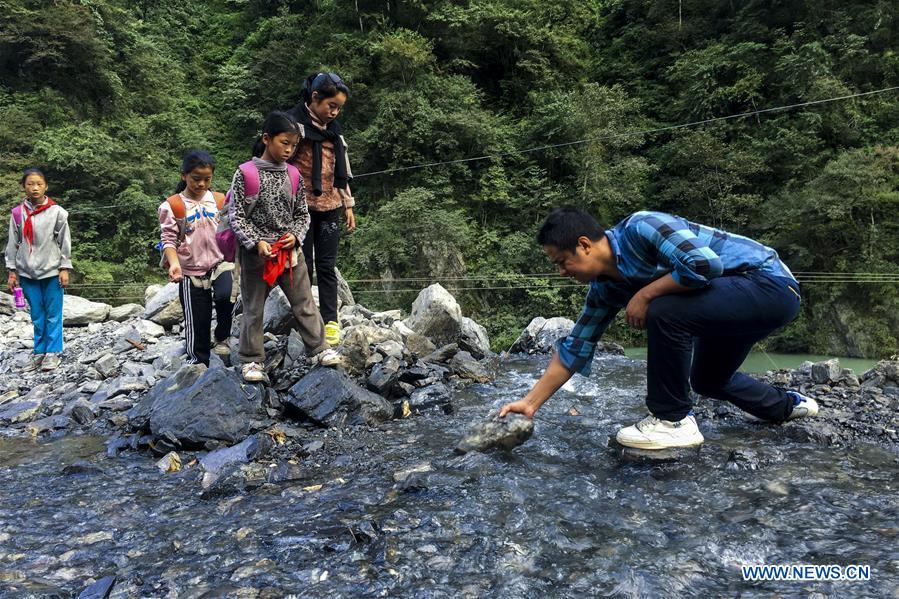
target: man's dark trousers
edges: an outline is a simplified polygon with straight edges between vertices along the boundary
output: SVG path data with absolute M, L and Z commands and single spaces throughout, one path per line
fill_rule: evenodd
M 686 417 L 692 406 L 690 388 L 700 395 L 728 401 L 758 418 L 774 422 L 784 421 L 792 411 L 792 398 L 783 390 L 758 381 L 737 371 L 755 343 L 794 320 L 799 313 L 800 301 L 797 284 L 791 280 L 754 271 L 715 278 L 701 290 L 662 296 L 651 301 L 645 322 L 648 336 L 647 405 L 652 414 L 664 420 L 677 421 Z

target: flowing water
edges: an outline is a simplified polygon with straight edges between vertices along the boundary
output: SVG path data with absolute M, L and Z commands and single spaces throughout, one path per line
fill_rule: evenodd
M 543 371 L 545 359 L 510 361 L 494 384 L 470 387 L 454 397 L 454 414 L 435 412 L 365 430 L 320 436 L 326 447 L 339 448 L 333 459 L 314 453 L 299 460 L 303 479 L 210 498 L 200 497 L 196 468 L 162 476 L 148 454 L 129 453 L 115 459 L 106 458 L 101 438 L 70 436 L 43 442 L 19 439 L 0 439 L 0 597 L 73 597 L 91 577 L 118 576 L 112 597 L 573 597 L 596 596 L 631 597 L 899 597 L 899 463 L 895 454 L 872 445 L 842 451 L 799 441 L 788 427 L 699 423 L 708 440 L 696 458 L 663 465 L 624 463 L 607 445 L 609 434 L 643 416 L 644 362 L 606 355 L 596 359 L 591 378 L 576 377 L 538 413 L 534 437 L 511 453 L 452 455 L 451 447 L 489 408 L 521 396 Z M 740 567 L 745 564 L 857 564 L 871 567 L 869 581 L 743 582 Z M 737 467 L 727 459 L 734 448 L 757 456 L 756 468 Z M 414 467 L 431 469 L 397 483 L 394 474 Z

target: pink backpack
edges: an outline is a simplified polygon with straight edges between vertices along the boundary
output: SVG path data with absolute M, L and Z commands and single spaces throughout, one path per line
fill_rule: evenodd
M 219 213 L 219 223 L 216 234 L 216 241 L 223 254 L 223 259 L 228 262 L 235 262 L 237 243 L 236 235 L 230 225 L 229 207 L 233 192 L 230 188 L 225 197 L 225 201 Z M 252 212 L 258 199 L 260 185 L 259 172 L 253 161 L 251 160 L 238 165 L 243 176 L 245 188 L 245 197 L 251 202 L 245 211 L 248 217 Z M 292 193 L 295 197 L 298 192 L 301 178 L 299 170 L 291 164 L 287 164 L 287 172 L 291 182 Z

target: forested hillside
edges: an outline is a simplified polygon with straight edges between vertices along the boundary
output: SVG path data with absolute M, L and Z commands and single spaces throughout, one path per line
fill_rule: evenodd
M 264 112 L 296 104 L 304 76 L 321 69 L 337 72 L 350 83 L 352 94 L 341 117 L 353 162 L 359 231 L 344 239 L 338 264 L 360 301 L 371 307 L 408 306 L 418 290 L 433 279 L 445 282 L 502 349 L 534 315 L 576 317 L 584 290 L 556 276 L 532 236 L 548 209 L 566 202 L 586 206 L 608 225 L 635 209 L 660 209 L 761 239 L 776 248 L 796 272 L 899 272 L 899 91 L 653 133 L 638 133 L 689 122 L 899 86 L 899 14 L 893 1 L 556 0 L 349 1 L 195 0 L 0 0 L 0 207 L 5 213 L 18 198 L 20 169 L 34 165 L 46 170 L 51 190 L 71 213 L 76 270 L 72 291 L 90 297 L 133 297 L 139 287 L 126 284 L 162 278 L 158 270 L 156 206 L 176 185 L 181 153 L 195 147 L 209 149 L 219 160 L 215 186 L 225 189 L 236 164 L 247 157 Z M 895 283 L 831 283 L 822 278 L 804 285 L 804 315 L 768 347 L 870 356 L 895 354 L 899 335 L 899 286 Z M 378 171 L 487 155 L 486 159 L 367 175 Z M 609 332 L 620 340 L 639 341 L 630 330 L 618 325 Z M 592 142 L 519 152 L 584 139 Z

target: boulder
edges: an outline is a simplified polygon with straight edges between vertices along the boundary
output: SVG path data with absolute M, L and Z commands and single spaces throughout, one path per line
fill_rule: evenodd
M 464 316 L 462 319 L 459 339 L 458 343 L 461 349 L 469 352 L 476 358 L 481 359 L 491 354 L 490 342 L 485 328 L 470 318 Z
M 455 298 L 444 288 L 439 284 L 433 284 L 421 291 L 413 304 L 410 316 L 404 321 L 407 326 L 414 331 L 429 338 L 438 344 L 458 342 L 462 328 L 462 316 L 460 307 Z
M 356 304 L 350 288 L 347 282 L 343 277 L 340 271 L 335 266 L 335 272 L 337 277 L 338 293 L 338 299 L 340 304 L 344 306 L 351 306 Z
M 336 370 L 327 368 L 315 368 L 289 390 L 285 402 L 297 410 L 303 417 L 317 424 L 328 427 L 335 426 L 368 424 L 373 425 L 392 419 L 393 408 L 384 398 L 355 384 L 348 376 Z
M 522 332 L 510 348 L 511 353 L 552 353 L 556 340 L 569 335 L 575 323 L 569 319 L 561 317 L 546 319 L 542 317 L 535 317 Z
M 120 306 L 112 307 L 109 312 L 108 319 L 113 321 L 122 322 L 134 316 L 140 315 L 145 308 L 139 304 L 128 303 Z
M 63 322 L 65 326 L 77 326 L 90 324 L 104 322 L 107 318 L 111 309 L 110 305 L 104 303 L 94 302 L 75 295 L 65 294 L 63 304 Z
M 477 361 L 467 351 L 460 351 L 453 356 L 449 363 L 450 367 L 454 373 L 462 378 L 478 382 L 485 383 L 490 381 L 491 377 L 484 365 Z
M 166 327 L 180 323 L 183 319 L 183 314 L 179 299 L 179 284 L 173 282 L 165 285 L 154 295 L 146 302 L 143 318 Z
M 396 383 L 399 377 L 400 360 L 396 358 L 389 358 L 375 365 L 367 379 L 367 387 L 372 391 L 387 398 Z
M 264 307 L 263 328 L 265 332 L 270 332 L 276 335 L 288 334 L 291 329 L 295 328 L 296 321 L 291 310 L 289 302 L 280 287 L 276 285 L 270 292 L 267 299 Z
M 839 380 L 843 374 L 838 359 L 833 359 L 812 364 L 811 377 L 813 382 L 817 384 L 830 384 Z
M 200 445 L 212 439 L 234 444 L 246 438 L 250 430 L 250 421 L 260 416 L 262 410 L 261 399 L 254 389 L 243 387 L 238 374 L 219 367 L 207 369 L 201 364 L 189 364 L 181 367 L 175 374 L 156 384 L 128 413 L 129 424 L 139 429 L 149 425 L 150 430 L 158 436 L 172 436 L 184 444 Z

